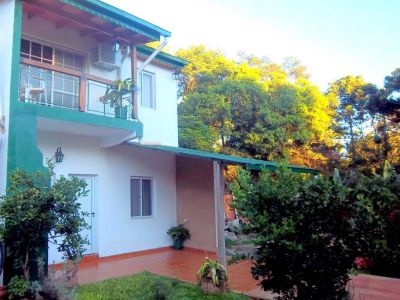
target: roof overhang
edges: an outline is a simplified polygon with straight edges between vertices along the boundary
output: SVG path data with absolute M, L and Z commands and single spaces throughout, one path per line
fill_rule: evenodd
M 278 169 L 281 165 L 277 163 L 273 162 L 255 159 L 240 157 L 236 156 L 217 153 L 203 151 L 184 148 L 160 145 L 144 145 L 133 143 L 128 144 L 134 146 L 152 150 L 172 153 L 176 155 L 183 156 L 219 161 L 224 164 L 231 165 L 240 165 L 250 169 L 258 170 L 267 169 L 272 171 Z M 288 168 L 295 172 L 300 173 L 312 174 L 316 175 L 320 173 L 320 171 L 315 169 L 300 166 L 292 165 L 287 165 Z
M 38 15 L 51 21 L 55 22 L 57 26 L 64 26 L 65 24 L 80 31 L 84 34 L 98 33 L 103 38 L 107 38 L 122 42 L 126 42 L 138 44 L 143 44 L 152 41 L 157 41 L 161 39 L 161 36 L 167 37 L 172 36 L 170 32 L 115 7 L 98 0 L 23 0 L 24 12 L 33 15 Z

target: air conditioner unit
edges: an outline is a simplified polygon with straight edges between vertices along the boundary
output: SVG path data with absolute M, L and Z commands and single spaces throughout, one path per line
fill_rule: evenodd
M 114 49 L 113 44 L 99 43 L 94 50 L 93 57 L 93 64 L 98 67 L 104 69 L 111 71 L 117 69 L 121 66 L 117 63 L 116 53 Z

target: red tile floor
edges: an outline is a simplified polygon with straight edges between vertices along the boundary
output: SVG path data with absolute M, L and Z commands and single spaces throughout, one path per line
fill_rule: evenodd
M 171 248 L 164 248 L 153 251 L 147 251 L 143 253 L 135 253 L 111 257 L 89 259 L 79 266 L 78 275 L 78 281 L 80 284 L 102 280 L 114 277 L 124 276 L 145 271 L 167 276 L 190 282 L 196 282 L 196 272 L 206 256 L 215 258 L 215 254 L 197 250 L 187 249 L 180 251 L 174 250 Z M 360 275 L 353 278 L 351 282 L 351 288 L 355 296 L 354 300 L 400 300 L 400 279 L 392 279 L 367 275 Z M 232 290 L 245 293 L 252 296 L 267 299 L 271 299 L 271 294 L 262 292 L 254 279 L 252 279 L 250 272 L 251 263 L 247 261 L 228 266 L 229 282 L 229 286 Z
M 190 282 L 196 282 L 196 273 L 206 256 L 215 258 L 215 254 L 197 250 L 185 249 L 180 251 L 169 248 L 165 248 L 149 253 L 134 255 L 129 255 L 106 258 L 85 262 L 79 266 L 78 275 L 78 283 L 84 283 L 107 279 L 108 278 L 123 276 L 140 272 L 146 271 L 179 279 Z M 229 279 L 230 288 L 237 291 L 246 291 L 251 290 L 257 287 L 257 283 L 252 278 L 250 272 L 251 263 L 246 261 L 228 267 Z

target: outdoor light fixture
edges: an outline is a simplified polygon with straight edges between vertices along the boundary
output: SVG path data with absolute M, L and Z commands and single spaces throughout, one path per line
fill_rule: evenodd
M 179 70 L 176 69 L 173 73 L 172 75 L 174 80 L 179 80 L 180 76 L 180 74 L 181 74 Z
M 59 163 L 63 161 L 64 154 L 62 153 L 61 148 L 62 147 L 58 147 L 55 153 L 55 158 L 57 163 Z
M 113 51 L 115 52 L 119 52 L 120 51 L 121 45 L 117 42 L 115 42 L 113 46 Z

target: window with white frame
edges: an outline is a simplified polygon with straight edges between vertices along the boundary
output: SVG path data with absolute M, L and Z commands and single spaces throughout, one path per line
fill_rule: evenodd
M 130 189 L 131 211 L 131 217 L 144 217 L 153 215 L 153 180 L 149 178 L 132 177 L 130 180 Z
M 142 75 L 142 81 L 141 94 L 142 98 L 141 103 L 143 107 L 145 107 L 155 109 L 155 79 L 155 74 L 147 72 L 143 72 Z

